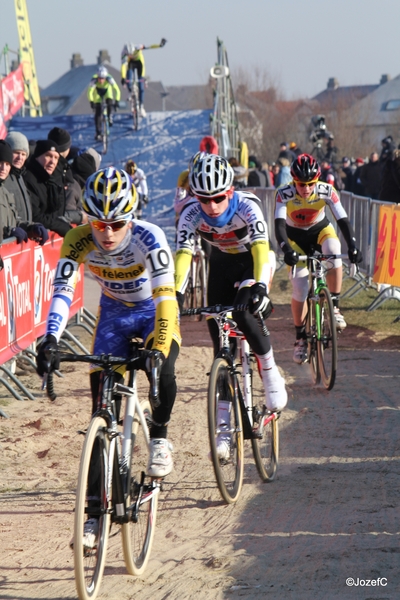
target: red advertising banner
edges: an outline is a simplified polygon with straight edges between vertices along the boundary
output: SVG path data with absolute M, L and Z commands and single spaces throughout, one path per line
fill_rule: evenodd
M 389 284 L 393 286 L 400 287 L 400 254 L 399 250 L 400 234 L 400 207 L 397 205 L 390 206 L 386 205 L 381 205 L 379 211 L 378 235 L 373 280 L 375 283 Z
M 7 121 L 15 114 L 20 110 L 24 103 L 24 84 L 22 66 L 21 64 L 17 69 L 2 79 L 1 83 L 2 107 L 3 120 Z
M 53 233 L 48 241 L 42 248 L 31 241 L 21 244 L 3 242 L 1 246 L 1 255 L 5 266 L 0 273 L 0 364 L 4 363 L 29 346 L 39 337 L 45 333 L 45 326 L 52 295 L 52 285 L 63 239 Z M 83 307 L 84 273 L 82 264 L 73 302 L 70 308 L 70 317 L 76 314 L 79 309 Z
M 7 134 L 7 130 L 4 122 L 3 113 L 3 104 L 1 90 L 0 92 L 0 139 L 4 139 L 5 138 Z

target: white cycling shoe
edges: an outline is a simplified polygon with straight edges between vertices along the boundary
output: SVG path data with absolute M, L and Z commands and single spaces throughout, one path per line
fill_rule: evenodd
M 288 398 L 284 379 L 280 373 L 278 368 L 275 364 L 271 369 L 262 372 L 263 376 L 263 381 L 266 393 L 266 405 L 269 411 L 281 411 L 287 405 Z
M 173 466 L 172 452 L 173 450 L 172 444 L 168 442 L 168 440 L 164 438 L 152 438 L 150 441 L 150 454 L 147 469 L 147 474 L 152 477 L 164 477 L 172 472 Z

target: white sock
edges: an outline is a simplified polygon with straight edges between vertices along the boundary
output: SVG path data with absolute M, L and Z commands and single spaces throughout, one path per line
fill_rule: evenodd
M 279 371 L 274 359 L 272 347 L 266 355 L 256 355 L 259 361 L 261 368 L 261 374 L 266 396 L 266 405 L 269 410 L 281 410 L 287 405 L 287 394 L 285 386 L 285 382 Z

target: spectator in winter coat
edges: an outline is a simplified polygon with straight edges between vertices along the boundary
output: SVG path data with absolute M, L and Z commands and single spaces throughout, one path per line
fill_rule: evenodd
M 71 165 L 71 170 L 74 178 L 78 184 L 81 190 L 83 190 L 87 179 L 91 175 L 97 171 L 96 162 L 93 156 L 89 152 L 85 151 L 74 158 Z
M 31 198 L 33 220 L 42 222 L 44 226 L 63 237 L 72 228 L 69 222 L 65 215 L 65 196 L 62 188 L 53 177 L 54 172 L 58 162 L 60 154 L 56 143 L 51 140 L 38 140 L 35 149 L 33 156 L 29 159 L 24 175 L 24 179 Z
M 13 193 L 18 216 L 23 221 L 32 221 L 32 210 L 30 197 L 23 178 L 23 174 L 25 171 L 25 163 L 29 155 L 29 144 L 25 135 L 15 131 L 8 134 L 5 140 L 11 147 L 13 155 L 13 159 L 10 174 L 4 184 L 8 191 Z
M 12 167 L 13 155 L 12 149 L 4 140 L 0 140 L 0 244 L 5 239 L 11 237 L 15 237 L 18 243 L 26 242 L 28 238 L 37 240 L 42 245 L 48 240 L 48 233 L 45 227 L 39 223 L 33 223 L 28 221 L 22 222 L 18 216 L 13 194 L 9 192 L 5 185 L 10 173 Z
M 290 164 L 288 159 L 282 157 L 278 159 L 279 171 L 275 177 L 275 187 L 277 188 L 292 181 L 292 177 L 290 173 Z
M 391 158 L 385 161 L 382 173 L 382 183 L 379 198 L 380 200 L 394 202 L 398 204 L 400 203 L 400 148 L 392 152 Z
M 291 142 L 289 145 L 289 149 L 296 157 L 303 153 L 301 149 L 297 146 L 296 142 Z
M 351 192 L 353 189 L 353 180 L 355 169 L 351 164 L 350 158 L 346 157 L 342 157 L 342 165 L 341 169 L 343 173 L 342 181 L 345 190 Z
M 60 155 L 53 177 L 63 190 L 65 210 L 64 215 L 70 223 L 79 225 L 86 221 L 82 208 L 81 199 L 81 188 L 74 178 L 70 165 L 67 159 L 70 151 L 72 140 L 68 131 L 58 127 L 54 127 L 48 134 L 48 139 L 54 141 L 57 145 Z
M 353 186 L 352 190 L 353 194 L 360 196 L 365 196 L 365 189 L 361 181 L 361 170 L 364 164 L 364 158 L 358 157 L 355 161 L 356 168 L 353 177 Z
M 374 152 L 370 154 L 369 162 L 364 165 L 363 166 L 360 173 L 360 178 L 361 182 L 364 187 L 365 196 L 375 199 L 379 198 L 380 189 L 381 185 L 381 176 L 382 166 L 379 160 L 379 156 L 377 152 Z
M 264 188 L 266 187 L 270 187 L 271 183 L 270 182 L 269 173 L 263 170 L 260 162 L 255 155 L 250 155 L 249 158 L 249 165 L 247 187 L 260 187 Z

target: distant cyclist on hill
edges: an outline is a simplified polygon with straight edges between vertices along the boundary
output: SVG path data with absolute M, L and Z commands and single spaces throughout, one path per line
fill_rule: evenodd
M 144 103 L 145 62 L 143 53 L 143 49 L 163 47 L 167 41 L 163 38 L 160 43 L 147 47 L 142 44 L 140 45 L 136 45 L 132 43 L 127 43 L 123 48 L 121 54 L 121 84 L 126 85 L 129 92 L 132 92 L 132 84 L 134 72 L 136 69 L 137 73 L 139 92 L 140 115 L 144 118 L 146 114 L 143 103 Z
M 143 206 L 148 204 L 148 188 L 146 175 L 142 169 L 138 168 L 137 164 L 132 160 L 128 160 L 125 166 L 125 170 L 129 175 L 138 193 L 138 205 L 135 211 L 135 218 L 142 219 Z
M 107 110 L 109 125 L 113 126 L 112 108 L 118 108 L 121 95 L 120 89 L 112 76 L 108 72 L 107 68 L 103 66 L 100 66 L 97 72 L 92 78 L 88 89 L 87 96 L 91 107 L 95 112 L 95 122 L 96 132 L 95 139 L 101 139 L 101 104 L 103 97 L 107 105 Z

